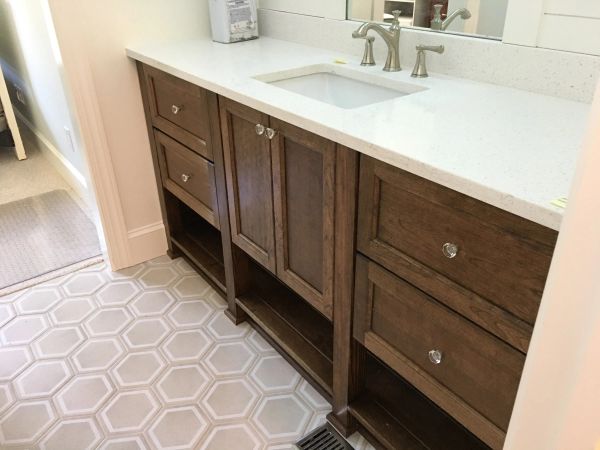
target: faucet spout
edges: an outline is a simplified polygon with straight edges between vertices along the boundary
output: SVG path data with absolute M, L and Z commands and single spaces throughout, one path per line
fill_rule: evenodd
M 471 12 L 465 8 L 461 8 L 456 10 L 448 15 L 446 19 L 442 20 L 442 16 L 441 12 L 444 4 L 433 4 L 434 12 L 434 16 L 431 22 L 431 30 L 439 30 L 443 31 L 447 29 L 450 24 L 459 16 L 464 20 L 471 18 Z
M 452 13 L 442 22 L 442 26 L 441 28 L 442 30 L 446 30 L 451 23 L 459 16 L 464 20 L 471 18 L 471 14 L 469 10 L 465 8 L 461 8 L 456 10 Z
M 371 22 L 367 22 L 360 25 L 359 28 L 352 33 L 352 38 L 365 38 L 369 31 L 373 30 L 381 36 L 388 48 L 387 60 L 383 69 L 385 71 L 401 71 L 399 49 L 400 30 L 399 17 L 401 13 L 400 11 L 394 11 L 394 19 L 390 27 L 386 28 L 379 24 Z

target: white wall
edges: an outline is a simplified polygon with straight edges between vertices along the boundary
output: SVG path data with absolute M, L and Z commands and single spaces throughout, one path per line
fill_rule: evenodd
M 529 0 L 525 2 L 518 0 L 510 0 L 504 38 L 504 42 L 513 44 L 534 46 L 551 49 L 583 53 L 594 55 L 600 55 L 600 3 L 596 0 L 572 0 L 568 1 L 552 0 Z
M 312 16 L 330 18 L 344 20 L 346 17 L 346 0 L 304 0 L 300 1 L 296 0 L 259 0 L 258 4 L 260 8 L 278 11 L 283 11 Z
M 117 184 L 113 188 L 120 199 L 119 205 L 102 199 L 106 192 L 96 192 L 101 216 L 109 237 L 109 255 L 121 255 L 111 259 L 115 267 L 131 265 L 165 253 L 166 246 L 139 86 L 135 64 L 125 56 L 125 48 L 129 43 L 186 39 L 208 35 L 209 25 L 206 0 L 107 0 L 103 1 L 49 0 L 67 77 L 75 90 L 78 114 L 98 113 L 92 122 L 82 124 L 83 140 L 88 152 L 104 152 L 113 170 L 104 181 Z M 122 225 L 113 231 L 106 226 L 120 221 Z M 113 246 L 120 245 L 119 253 L 111 248 L 111 240 Z
M 83 154 L 77 143 L 77 131 L 71 116 L 70 108 L 61 73 L 62 63 L 57 47 L 46 0 L 0 0 L 0 60 L 13 106 L 53 148 L 61 154 L 74 168 L 80 177 L 85 177 L 86 171 Z M 21 103 L 17 98 L 17 88 L 24 93 L 26 103 Z M 72 132 L 73 141 L 66 135 L 65 126 Z
M 590 131 L 578 169 L 558 243 L 535 328 L 505 446 L 505 450 L 539 449 L 550 450 L 591 450 L 600 447 L 600 207 L 600 180 L 598 173 L 600 165 L 600 86 L 599 84 L 590 122 Z

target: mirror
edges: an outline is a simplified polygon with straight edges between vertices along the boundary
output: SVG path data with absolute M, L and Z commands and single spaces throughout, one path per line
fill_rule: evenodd
M 390 23 L 393 19 L 392 11 L 401 10 L 400 25 L 404 27 L 412 27 L 425 28 L 441 32 L 472 35 L 482 37 L 497 39 L 502 38 L 506 16 L 508 0 L 348 0 L 348 11 L 347 18 L 350 20 L 384 22 Z

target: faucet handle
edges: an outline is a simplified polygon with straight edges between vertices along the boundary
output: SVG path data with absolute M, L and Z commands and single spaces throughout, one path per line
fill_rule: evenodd
M 362 62 L 361 63 L 362 66 L 372 66 L 376 64 L 374 59 L 373 52 L 373 43 L 376 37 L 370 36 L 365 36 L 365 48 Z
M 424 78 L 428 77 L 428 74 L 426 64 L 426 58 L 425 51 L 430 51 L 435 52 L 440 54 L 444 52 L 445 48 L 444 45 L 434 46 L 416 45 L 417 55 L 417 59 L 411 77 L 420 78 Z
M 444 53 L 445 49 L 444 45 L 434 46 L 416 45 L 416 50 L 420 52 L 423 51 L 430 51 L 435 52 L 440 54 Z

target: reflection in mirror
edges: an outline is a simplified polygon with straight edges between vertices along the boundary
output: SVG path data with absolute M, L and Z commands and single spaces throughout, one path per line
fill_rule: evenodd
M 503 32 L 506 15 L 508 0 L 348 0 L 348 19 L 362 21 L 391 22 L 393 18 L 392 11 L 398 10 L 402 11 L 400 20 L 401 26 L 407 27 L 411 26 L 441 31 L 501 39 Z

